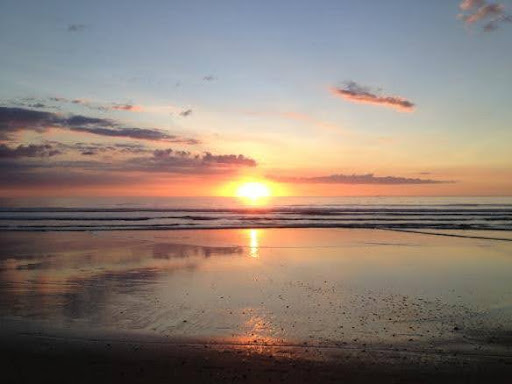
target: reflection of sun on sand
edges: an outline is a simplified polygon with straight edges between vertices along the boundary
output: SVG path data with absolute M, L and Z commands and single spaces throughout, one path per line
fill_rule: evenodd
M 254 258 L 258 258 L 259 256 L 259 241 L 258 237 L 259 237 L 260 230 L 256 229 L 250 229 L 249 232 L 250 241 L 249 250 L 249 255 Z
M 273 325 L 269 318 L 264 314 L 259 312 L 257 308 L 246 308 L 242 311 L 248 315 L 248 317 L 242 326 L 244 334 L 233 338 L 234 344 L 247 345 L 254 347 L 256 342 L 260 346 L 268 346 L 282 344 L 284 340 L 274 337 L 275 331 Z

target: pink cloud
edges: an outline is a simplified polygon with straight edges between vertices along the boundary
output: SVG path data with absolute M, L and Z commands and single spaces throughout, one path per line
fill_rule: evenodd
M 474 8 L 483 6 L 485 3 L 485 1 L 483 0 L 463 0 L 460 4 L 459 6 L 461 10 L 467 11 Z
M 460 14 L 459 18 L 463 20 L 467 25 L 470 25 L 482 21 L 486 21 L 482 28 L 486 31 L 492 31 L 498 28 L 498 24 L 504 22 L 512 22 L 512 16 L 506 13 L 504 5 L 500 3 L 489 3 L 485 0 L 464 0 L 459 4 L 459 8 L 465 13 Z

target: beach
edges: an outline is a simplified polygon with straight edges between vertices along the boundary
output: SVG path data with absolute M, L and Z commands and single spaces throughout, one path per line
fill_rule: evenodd
M 444 380 L 448 382 L 489 379 L 506 381 L 512 372 L 512 241 L 491 239 L 497 234 L 477 231 L 480 238 L 443 236 L 372 229 L 303 229 L 292 228 L 153 231 L 51 232 L 0 232 L 0 311 L 2 351 L 11 361 L 4 373 L 7 382 L 27 382 L 39 377 L 47 381 L 79 372 L 75 380 L 140 382 L 173 379 L 201 382 L 212 378 L 218 382 L 256 382 L 269 381 L 317 382 L 343 379 L 364 382 L 376 378 L 383 382 Z
M 510 95 L 512 84 L 512 0 L 394 1 L 137 1 L 1 1 L 0 23 L 0 384 L 73 383 L 289 383 L 293 384 L 354 383 L 512 383 L 512 141 Z

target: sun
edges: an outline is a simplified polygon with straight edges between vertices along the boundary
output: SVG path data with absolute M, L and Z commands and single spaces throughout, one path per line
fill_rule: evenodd
M 240 185 L 236 190 L 236 196 L 252 200 L 256 200 L 272 196 L 271 195 L 271 191 L 269 187 L 265 184 L 260 182 L 247 182 Z

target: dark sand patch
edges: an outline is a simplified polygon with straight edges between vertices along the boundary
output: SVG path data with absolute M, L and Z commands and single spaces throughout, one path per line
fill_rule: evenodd
M 324 347 L 317 345 L 264 345 L 257 343 L 233 344 L 203 340 L 169 340 L 132 334 L 109 332 L 73 334 L 69 331 L 61 330 L 39 332 L 36 327 L 17 322 L 4 322 L 0 336 L 0 351 L 3 360 L 2 383 L 62 383 L 66 382 L 87 383 L 165 383 L 169 382 L 186 383 L 216 382 L 221 383 L 265 383 L 270 382 L 309 383 L 344 382 L 355 383 L 432 383 L 509 383 L 512 372 L 512 357 L 499 354 L 429 350 L 397 344 L 392 347 L 373 345 L 353 345 Z

